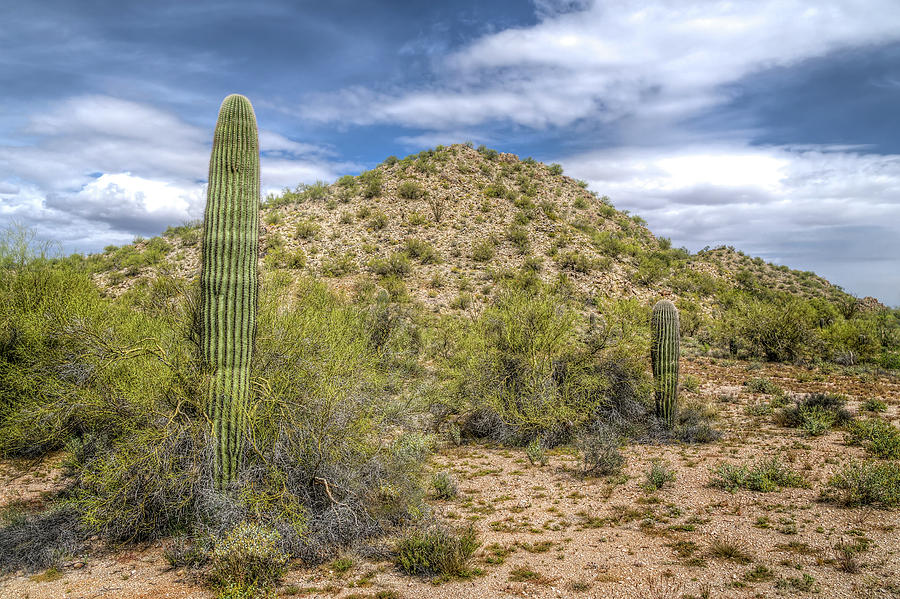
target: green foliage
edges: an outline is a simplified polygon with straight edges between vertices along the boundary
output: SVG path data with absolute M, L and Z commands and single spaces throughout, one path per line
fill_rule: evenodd
M 548 464 L 548 458 L 543 443 L 540 438 L 536 437 L 530 441 L 526 447 L 526 455 L 529 461 L 533 465 L 538 465 L 542 466 Z
M 556 163 L 549 164 L 548 170 L 551 175 L 559 176 L 563 174 L 563 168 L 560 164 Z
M 364 198 L 369 199 L 379 197 L 381 196 L 382 192 L 383 181 L 381 175 L 375 170 L 370 170 L 362 173 L 359 177 L 362 184 L 362 194 Z
M 409 256 L 418 260 L 423 264 L 435 264 L 440 263 L 441 259 L 440 255 L 433 245 L 423 240 L 411 238 L 406 240 L 406 252 Z
M 370 267 L 374 273 L 380 276 L 392 276 L 403 277 L 409 274 L 412 268 L 409 258 L 405 252 L 395 252 L 385 259 L 373 259 L 370 263 Z
M 588 273 L 592 270 L 594 265 L 589 257 L 575 250 L 559 253 L 556 258 L 556 262 L 561 269 L 567 269 L 582 273 Z
M 339 277 L 356 272 L 358 268 L 356 261 L 356 256 L 351 252 L 348 251 L 343 253 L 330 253 L 321 260 L 321 270 L 322 274 L 328 277 Z
M 387 225 L 389 218 L 387 214 L 380 210 L 372 212 L 366 226 L 369 230 L 376 231 L 383 229 Z
M 288 562 L 288 555 L 280 548 L 281 538 L 277 531 L 255 524 L 242 521 L 221 538 L 217 539 L 209 557 L 208 579 L 211 585 L 220 592 L 220 597 L 235 598 L 250 598 L 260 596 L 267 591 L 275 588 L 283 576 Z
M 73 479 L 69 505 L 89 532 L 115 541 L 158 538 L 179 531 L 224 530 L 247 517 L 278 530 L 284 550 L 313 562 L 326 558 L 334 549 L 361 537 L 379 534 L 421 510 L 420 471 L 428 446 L 404 439 L 385 445 L 404 409 L 390 394 L 400 376 L 411 376 L 404 362 L 412 340 L 401 318 L 380 319 L 378 309 L 344 303 L 321 285 L 304 278 L 272 276 L 263 283 L 260 301 L 253 401 L 246 421 L 252 451 L 245 453 L 238 493 L 229 499 L 216 495 L 209 466 L 210 440 L 204 412 L 204 372 L 196 353 L 192 310 L 197 292 L 179 286 L 137 289 L 127 299 L 105 300 L 84 281 L 91 294 L 79 295 L 77 286 L 68 285 L 71 295 L 60 293 L 51 286 L 31 296 L 37 309 L 70 297 L 62 327 L 35 329 L 36 340 L 61 348 L 39 362 L 23 362 L 22 369 L 38 363 L 47 382 L 34 397 L 26 395 L 0 426 L 0 451 L 4 455 L 35 455 L 66 446 Z M 150 294 L 166 290 L 166 300 L 157 304 Z M 28 314 L 14 301 L 1 307 Z M 11 350 L 26 350 L 21 334 Z M 46 270 L 37 280 L 52 281 Z
M 531 289 L 506 289 L 499 292 L 494 301 L 460 339 L 451 363 L 453 398 L 459 402 L 458 409 L 469 414 L 468 425 L 472 434 L 515 443 L 525 443 L 548 432 L 552 438 L 564 438 L 589 421 L 598 407 L 616 392 L 615 384 L 626 386 L 642 379 L 635 361 L 618 352 L 604 353 L 600 359 L 581 342 L 576 324 L 576 316 L 554 292 L 539 287 Z
M 860 407 L 862 411 L 878 413 L 884 413 L 887 409 L 887 404 L 883 401 L 879 399 L 875 398 L 869 398 L 862 403 Z
M 878 458 L 887 459 L 900 459 L 900 430 L 881 418 L 875 418 L 851 422 L 847 428 L 848 442 L 855 445 L 862 445 L 868 453 Z
M 416 182 L 411 180 L 401 182 L 397 189 L 398 194 L 401 198 L 415 200 L 423 198 L 426 192 L 422 186 Z
M 472 259 L 478 262 L 486 262 L 494 258 L 495 250 L 494 243 L 490 240 L 483 240 L 474 244 L 472 250 Z
M 580 436 L 577 443 L 578 448 L 582 454 L 582 474 L 586 476 L 604 476 L 620 473 L 625 463 L 625 459 L 620 450 L 623 440 L 615 433 L 606 427 L 596 428 Z
M 664 487 L 666 483 L 674 482 L 676 478 L 675 472 L 670 469 L 667 464 L 661 461 L 654 461 L 645 476 L 645 488 L 651 491 L 655 491 Z
M 818 436 L 825 433 L 834 426 L 841 426 L 852 420 L 852 415 L 845 409 L 846 397 L 838 394 L 812 393 L 795 399 L 794 403 L 784 407 L 777 416 L 776 421 L 783 426 L 800 429 L 810 436 Z
M 871 460 L 853 461 L 833 476 L 822 493 L 824 499 L 833 501 L 852 507 L 866 505 L 872 505 L 887 508 L 900 507 L 900 462 L 887 462 Z
M 661 300 L 653 307 L 651 322 L 651 362 L 655 385 L 656 414 L 671 427 L 674 423 L 677 412 L 677 404 L 679 373 L 680 340 L 678 312 L 673 303 L 667 300 Z
M 808 487 L 809 483 L 799 474 L 791 470 L 776 457 L 759 460 L 752 465 L 741 464 L 737 465 L 725 463 L 719 464 L 713 471 L 713 476 L 710 482 L 710 486 L 733 492 L 738 489 L 746 489 L 759 492 L 777 492 L 783 487 Z
M 755 377 L 745 382 L 744 385 L 748 392 L 770 395 L 781 395 L 784 393 L 781 387 L 780 387 L 769 379 L 761 377 Z
M 321 226 L 309 220 L 302 220 L 297 223 L 295 230 L 295 236 L 299 239 L 312 239 L 316 237 L 321 230 Z
M 445 471 L 441 471 L 433 474 L 431 482 L 435 497 L 438 499 L 447 500 L 456 497 L 458 493 L 457 485 L 453 479 L 452 475 Z
M 398 540 L 395 548 L 396 562 L 399 568 L 409 575 L 432 576 L 447 579 L 455 577 L 466 577 L 473 574 L 467 563 L 474 552 L 481 544 L 473 527 L 457 531 L 435 525 L 427 528 L 415 528 L 408 531 Z

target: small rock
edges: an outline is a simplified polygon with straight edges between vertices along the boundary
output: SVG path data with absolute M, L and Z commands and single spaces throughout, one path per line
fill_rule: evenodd
M 76 569 L 80 569 L 86 566 L 85 562 L 79 562 L 81 561 L 73 563 L 72 568 Z

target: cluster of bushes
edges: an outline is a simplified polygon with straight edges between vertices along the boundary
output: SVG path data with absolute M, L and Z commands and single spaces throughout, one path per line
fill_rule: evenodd
M 431 407 L 440 422 L 459 421 L 464 434 L 507 444 L 548 448 L 563 443 L 577 442 L 585 456 L 585 473 L 603 473 L 617 469 L 619 446 L 628 439 L 645 440 L 675 438 L 688 442 L 707 442 L 719 437 L 710 425 L 713 415 L 695 406 L 684 406 L 673 428 L 667 427 L 653 416 L 652 383 L 646 366 L 649 353 L 649 327 L 646 308 L 635 301 L 609 302 L 600 307 L 604 320 L 587 322 L 566 301 L 566 287 L 546 285 L 533 278 L 517 277 L 500 280 L 501 287 L 493 302 L 472 322 L 449 319 L 435 326 L 434 354 L 443 380 Z
M 103 298 L 84 271 L 74 270 L 68 263 L 36 258 L 2 268 L 0 278 L 0 456 L 38 456 L 57 449 L 66 449 L 67 486 L 60 505 L 43 514 L 24 516 L 0 527 L 0 572 L 22 567 L 46 567 L 77 547 L 83 539 L 92 534 L 114 542 L 159 538 L 187 531 L 193 545 L 202 546 L 207 566 L 227 570 L 234 555 L 221 544 L 256 533 L 262 550 L 271 547 L 289 557 L 317 563 L 344 546 L 377 535 L 424 513 L 421 463 L 432 444 L 420 433 L 404 433 L 405 405 L 395 399 L 407 354 L 416 352 L 413 334 L 374 306 L 350 304 L 314 281 L 276 274 L 262 281 L 252 392 L 254 396 L 246 430 L 248 443 L 235 493 L 217 494 L 212 486 L 209 431 L 202 402 L 206 374 L 197 357 L 196 286 L 174 279 L 137 287 L 117 301 Z
M 719 313 L 715 323 L 710 325 L 704 335 L 719 344 L 733 356 L 784 362 L 802 362 L 821 361 L 852 365 L 865 362 L 878 364 L 887 368 L 896 368 L 900 361 L 895 357 L 900 346 L 900 312 L 887 309 L 868 312 L 842 310 L 840 305 L 820 298 L 802 299 L 783 293 L 768 293 L 763 298 L 741 290 L 718 293 Z

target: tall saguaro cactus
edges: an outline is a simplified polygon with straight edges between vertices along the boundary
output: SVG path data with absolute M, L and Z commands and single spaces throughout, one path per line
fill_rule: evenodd
M 653 307 L 651 322 L 651 361 L 655 385 L 656 407 L 656 414 L 670 426 L 674 423 L 674 419 L 677 411 L 677 401 L 679 377 L 680 340 L 678 311 L 670 300 L 661 300 Z
M 215 444 L 214 475 L 217 488 L 223 489 L 236 478 L 241 453 L 249 390 L 250 368 L 256 326 L 259 192 L 259 149 L 256 119 L 251 103 L 242 95 L 230 95 L 222 102 L 215 130 L 210 165 L 202 250 L 200 318 L 201 330 L 201 351 L 211 375 L 207 396 L 207 411 L 213 426 L 213 439 Z

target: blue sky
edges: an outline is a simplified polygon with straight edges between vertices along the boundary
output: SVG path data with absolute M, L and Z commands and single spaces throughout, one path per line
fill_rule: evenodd
M 0 224 L 21 222 L 70 251 L 92 251 L 201 216 L 211 131 L 222 97 L 242 92 L 254 102 L 261 131 L 263 186 L 271 190 L 362 171 L 392 154 L 400 156 L 442 143 L 469 141 L 562 165 L 621 208 L 643 215 L 654 232 L 692 250 L 724 243 L 791 267 L 814 270 L 859 295 L 873 295 L 892 305 L 900 304 L 900 6 L 896 0 L 849 0 L 724 2 L 708 0 L 580 0 L 400 2 L 206 1 L 0 1 Z

